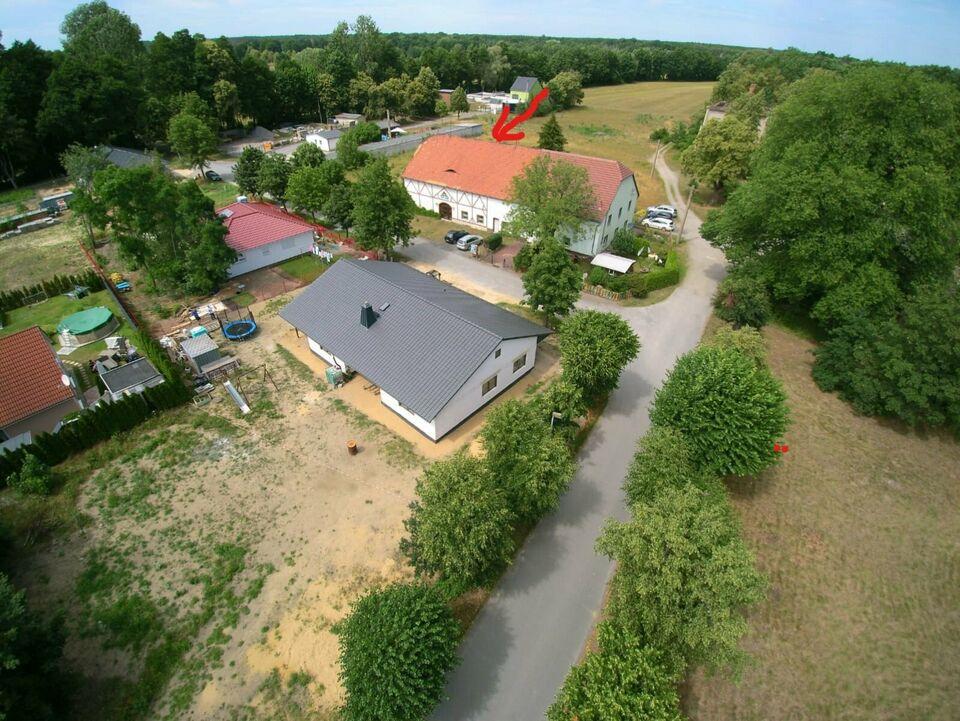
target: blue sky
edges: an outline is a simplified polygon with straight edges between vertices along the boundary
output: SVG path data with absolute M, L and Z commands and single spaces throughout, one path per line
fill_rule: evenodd
M 383 31 L 430 31 L 614 37 L 711 42 L 777 48 L 792 46 L 811 51 L 824 50 L 840 55 L 960 67 L 960 0 L 627 0 L 600 2 L 560 0 L 551 3 L 501 0 L 444 3 L 433 0 L 358 2 L 346 0 L 330 3 L 319 0 L 282 0 L 276 4 L 259 0 L 115 0 L 110 4 L 127 12 L 140 27 L 145 38 L 185 27 L 208 36 L 271 35 L 328 32 L 339 19 L 351 20 L 358 14 L 371 14 Z M 59 21 L 76 4 L 75 0 L 0 0 L 0 25 L 5 43 L 30 38 L 47 48 L 59 47 Z

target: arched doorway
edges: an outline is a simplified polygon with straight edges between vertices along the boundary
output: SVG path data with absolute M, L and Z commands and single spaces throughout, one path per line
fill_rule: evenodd
M 452 219 L 452 210 L 451 206 L 447 203 L 439 203 L 438 211 L 441 218 L 448 220 Z

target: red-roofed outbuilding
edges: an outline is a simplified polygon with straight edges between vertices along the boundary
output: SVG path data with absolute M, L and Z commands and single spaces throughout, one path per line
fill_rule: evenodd
M 315 237 L 323 228 L 269 204 L 256 202 L 237 202 L 217 210 L 228 230 L 225 243 L 237 252 L 238 258 L 228 271 L 230 277 L 241 275 L 312 251 Z
M 25 433 L 35 434 L 58 430 L 62 417 L 83 407 L 75 386 L 61 365 L 48 339 L 39 327 L 35 326 L 0 339 L 0 443 Z
M 439 213 L 442 217 L 499 231 L 513 206 L 508 200 L 513 179 L 537 158 L 543 156 L 572 163 L 585 169 L 597 200 L 592 221 L 585 223 L 568 247 L 574 252 L 592 256 L 608 248 L 616 228 L 629 227 L 633 220 L 638 193 L 632 170 L 614 160 L 438 134 L 421 143 L 403 173 L 403 182 L 417 206 Z

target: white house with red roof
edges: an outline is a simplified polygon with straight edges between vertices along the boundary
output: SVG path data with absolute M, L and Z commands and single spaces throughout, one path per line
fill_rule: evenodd
M 224 242 L 237 252 L 237 261 L 227 270 L 230 278 L 281 262 L 285 260 L 311 252 L 319 227 L 299 217 L 269 204 L 256 202 L 237 202 L 216 211 L 229 231 Z
M 636 208 L 638 190 L 632 171 L 618 161 L 570 153 L 549 151 L 509 144 L 483 141 L 453 136 L 432 136 L 421 144 L 403 172 L 403 182 L 410 196 L 419 207 L 437 212 L 441 217 L 498 232 L 514 207 L 509 201 L 512 181 L 535 159 L 543 156 L 571 163 L 586 169 L 596 200 L 592 219 L 584 224 L 568 244 L 569 250 L 592 257 L 609 247 L 616 229 L 630 227 Z
M 39 327 L 35 326 L 0 338 L 0 444 L 25 434 L 24 442 L 29 442 L 31 435 L 58 430 L 65 415 L 83 409 L 82 399 L 71 376 L 63 368 L 49 340 Z

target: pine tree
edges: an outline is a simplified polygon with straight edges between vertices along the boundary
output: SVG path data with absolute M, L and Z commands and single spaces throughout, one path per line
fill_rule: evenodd
M 538 141 L 538 147 L 542 149 L 558 151 L 562 152 L 565 150 L 566 140 L 561 128 L 556 118 L 555 114 L 552 114 L 541 129 Z

